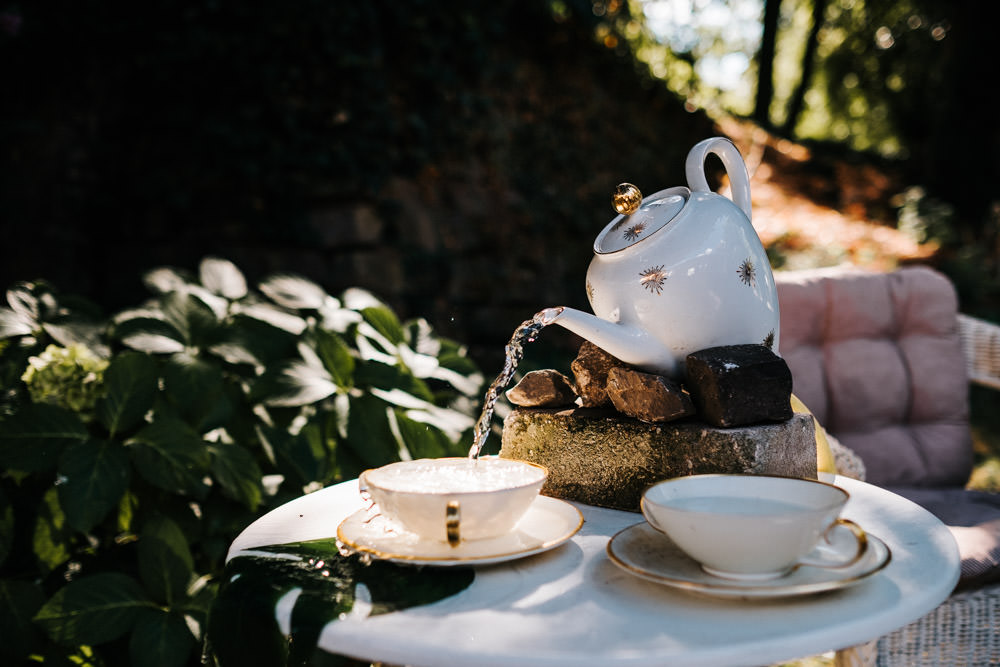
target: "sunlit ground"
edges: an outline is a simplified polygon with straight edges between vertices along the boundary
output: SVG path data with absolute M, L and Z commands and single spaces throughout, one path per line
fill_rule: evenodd
M 744 156 L 751 179 L 753 225 L 770 255 L 778 259 L 778 268 L 789 270 L 851 264 L 874 270 L 889 271 L 904 263 L 929 258 L 937 247 L 919 243 L 911 236 L 882 221 L 872 220 L 869 212 L 879 201 L 884 202 L 893 196 L 898 186 L 872 168 L 843 165 L 825 186 L 838 192 L 840 203 L 837 209 L 817 203 L 800 191 L 819 177 L 807 170 L 810 154 L 804 146 L 776 138 L 752 124 L 721 116 L 717 120 L 720 131 L 734 140 Z

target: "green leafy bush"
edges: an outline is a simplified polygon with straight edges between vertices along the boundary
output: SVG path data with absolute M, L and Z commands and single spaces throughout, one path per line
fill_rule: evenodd
M 424 320 L 401 323 L 390 308 L 369 293 L 351 288 L 337 299 L 304 278 L 276 274 L 251 291 L 240 271 L 228 261 L 210 258 L 201 262 L 198 280 L 168 268 L 149 271 L 144 280 L 155 295 L 149 302 L 106 319 L 44 284 L 18 284 L 7 292 L 8 307 L 0 307 L 0 622 L 0 663 L 29 659 L 62 664 L 68 659 L 87 664 L 168 666 L 199 662 L 203 631 L 229 543 L 254 517 L 291 498 L 400 458 L 465 454 L 483 378 L 458 344 L 438 337 Z

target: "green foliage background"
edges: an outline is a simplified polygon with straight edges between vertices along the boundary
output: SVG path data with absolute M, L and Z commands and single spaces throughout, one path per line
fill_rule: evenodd
M 168 666 L 197 663 L 228 546 L 240 531 L 263 512 L 302 494 L 398 459 L 466 454 L 483 379 L 460 346 L 438 336 L 424 320 L 401 323 L 393 312 L 368 292 L 352 288 L 336 299 L 310 280 L 287 274 L 270 276 L 254 291 L 232 262 L 208 257 L 195 278 L 165 268 L 146 275 L 153 299 L 104 320 L 43 284 L 19 284 L 8 290 L 0 321 L 0 547 L 0 656 L 3 662 L 32 659 L 54 665 L 84 659 L 96 665 Z M 89 374 L 86 400 L 79 400 L 80 382 L 63 380 Z
M 226 547 L 245 524 L 279 502 L 400 456 L 462 453 L 481 378 L 462 347 L 435 334 L 459 312 L 458 338 L 497 351 L 515 324 L 542 306 L 583 302 L 582 277 L 595 231 L 606 221 L 611 186 L 627 178 L 648 192 L 683 182 L 683 158 L 690 145 L 716 131 L 706 114 L 692 109 L 633 57 L 633 36 L 642 32 L 633 6 L 612 0 L 293 2 L 249 5 L 235 0 L 0 2 L 0 284 L 13 286 L 0 313 L 0 650 L 3 661 L 37 655 L 56 665 L 72 658 L 102 664 L 178 664 L 195 659 Z M 991 43 L 997 10 L 992 4 L 829 2 L 827 36 L 845 33 L 826 53 L 815 86 L 855 136 L 884 115 L 912 160 L 893 162 L 927 192 L 901 200 L 900 223 L 945 243 L 940 262 L 973 312 L 1000 320 L 1000 231 L 993 202 L 999 133 L 990 122 L 1000 89 L 983 75 L 981 45 Z M 280 258 L 309 255 L 321 242 L 311 212 L 360 204 L 370 206 L 386 224 L 373 245 L 396 249 L 406 282 L 388 305 L 355 289 L 346 255 L 319 252 L 309 279 L 271 276 Z M 430 250 L 402 241 L 415 223 L 387 188 L 401 178 L 421 191 L 445 240 Z M 108 364 L 43 363 L 36 377 L 21 381 L 32 359 L 78 343 Z M 475 178 L 483 210 L 470 220 L 460 203 Z M 18 283 L 40 276 L 100 303 L 99 308 L 41 282 Z M 871 49 L 881 27 L 892 30 L 894 48 Z M 82 403 L 65 392 L 66 382 L 88 386 Z M 198 277 L 149 266 L 200 266 Z M 198 261 L 206 254 L 238 258 L 243 271 L 223 260 Z M 949 39 L 927 39 L 948 18 Z M 472 256 L 469 266 L 494 268 L 458 271 L 455 260 Z M 425 312 L 432 322 L 398 321 Z M 681 95 L 692 69 L 681 67 Z

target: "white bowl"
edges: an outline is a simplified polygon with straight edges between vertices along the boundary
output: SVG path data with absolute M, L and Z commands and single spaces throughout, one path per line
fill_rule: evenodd
M 540 492 L 548 473 L 544 467 L 528 462 L 490 457 L 451 457 L 397 462 L 363 472 L 358 480 L 363 493 L 368 493 L 377 505 L 380 513 L 404 529 L 425 538 L 457 544 L 462 540 L 472 540 L 499 537 L 511 531 Z

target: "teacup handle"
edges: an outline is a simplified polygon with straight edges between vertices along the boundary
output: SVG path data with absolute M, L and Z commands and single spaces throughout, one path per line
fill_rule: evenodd
M 359 475 L 358 480 L 359 495 L 362 501 L 365 505 L 364 509 L 371 511 L 376 504 L 369 491 L 366 474 L 369 470 L 365 470 Z
M 447 503 L 445 516 L 446 538 L 451 547 L 457 547 L 461 540 L 460 529 L 460 505 L 459 501 L 453 500 Z
M 713 153 L 721 159 L 730 180 L 733 201 L 745 214 L 748 220 L 752 220 L 750 186 L 749 175 L 744 161 L 738 149 L 729 139 L 722 137 L 715 137 L 698 142 L 689 152 L 685 164 L 687 181 L 691 190 L 697 192 L 711 192 L 705 175 L 704 164 L 708 154 Z
M 798 561 L 796 565 L 806 565 L 825 568 L 841 568 L 848 567 L 858 562 L 867 552 L 868 544 L 867 534 L 858 524 L 848 519 L 838 518 L 824 531 L 823 538 L 829 543 L 829 534 L 839 526 L 843 526 L 849 529 L 855 539 L 858 548 L 845 560 L 832 561 L 827 559 L 804 557 Z

